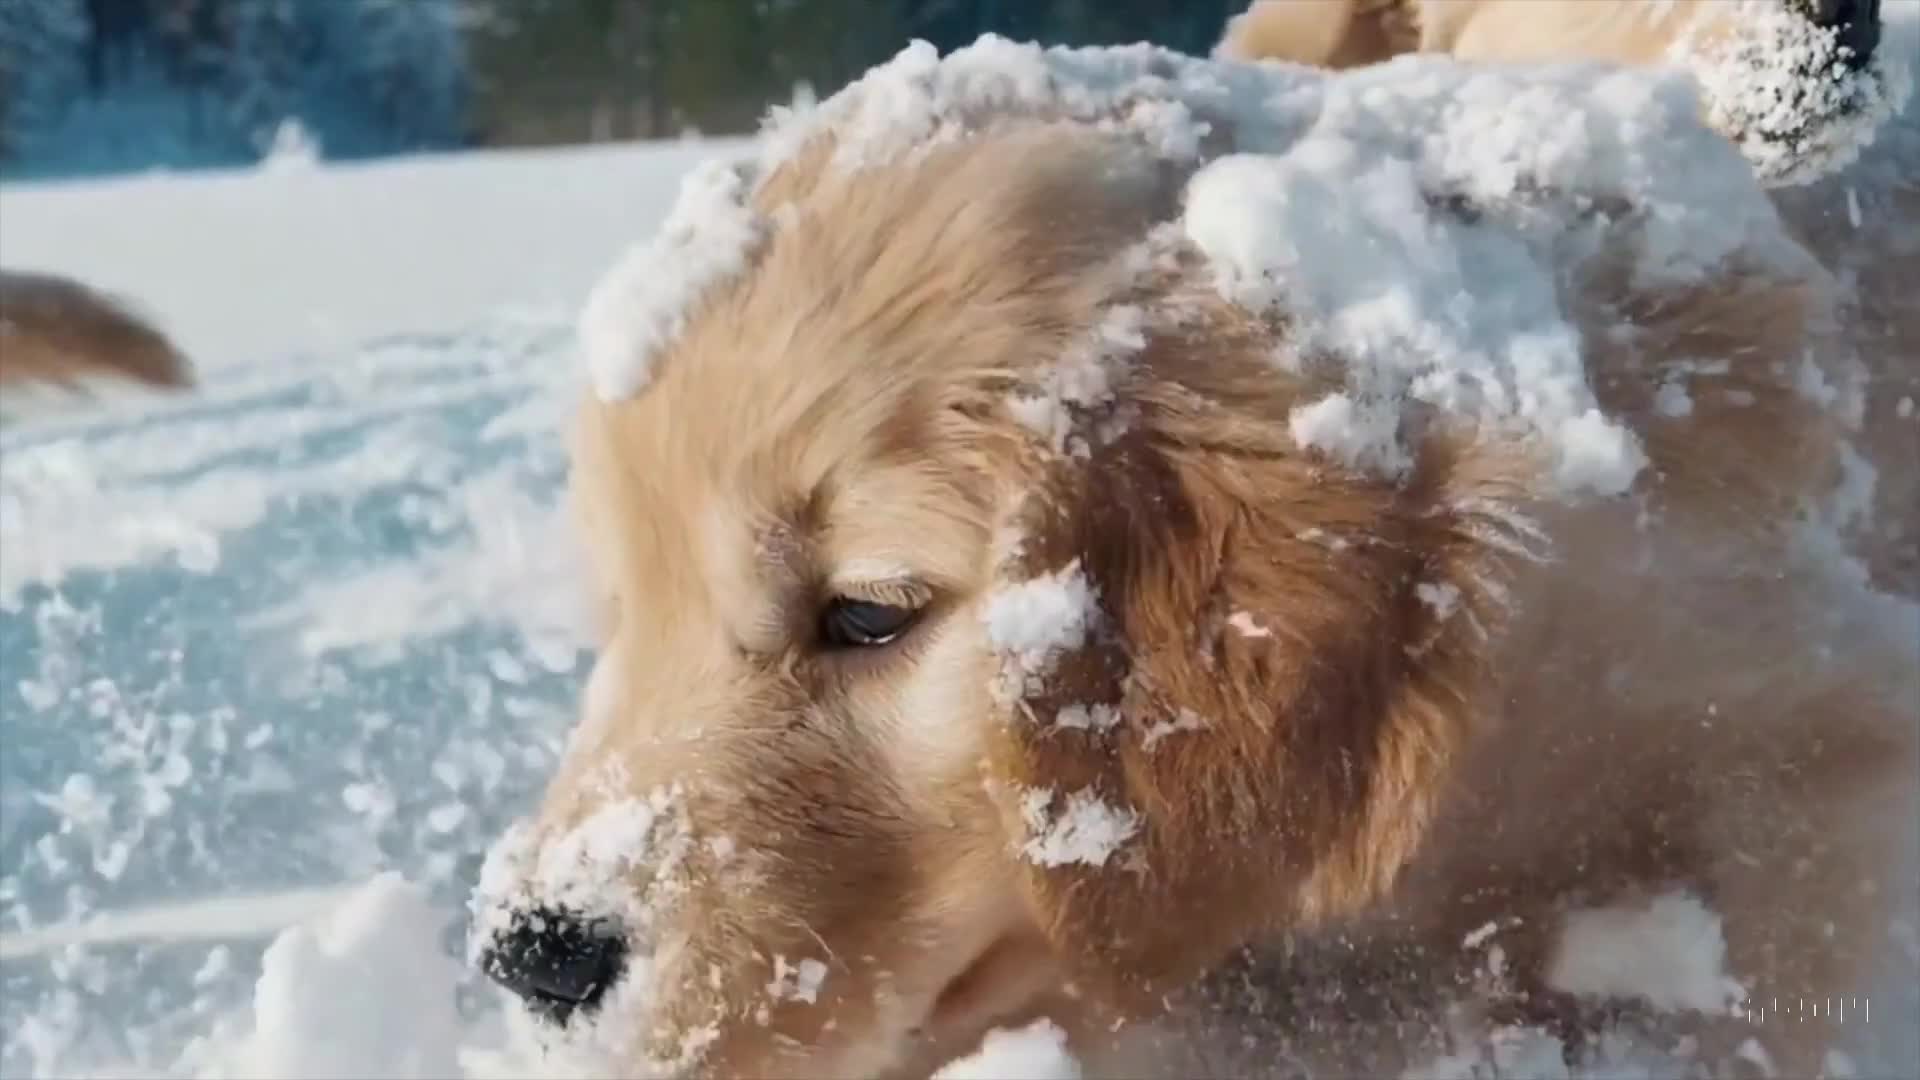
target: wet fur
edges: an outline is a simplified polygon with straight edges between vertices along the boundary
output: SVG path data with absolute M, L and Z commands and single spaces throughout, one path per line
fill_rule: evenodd
M 1835 891 L 1884 867 L 1871 822 L 1911 810 L 1915 677 L 1904 640 L 1848 582 L 1796 552 L 1795 514 L 1833 483 L 1839 422 L 1794 389 L 1791 365 L 1831 322 L 1825 278 L 1739 265 L 1689 293 L 1637 294 L 1602 262 L 1573 277 L 1568 304 L 1598 327 L 1631 316 L 1641 333 L 1591 355 L 1593 383 L 1654 459 L 1631 500 L 1569 504 L 1550 499 L 1529 446 L 1435 424 L 1420 441 L 1412 481 L 1394 487 L 1297 449 L 1284 420 L 1326 388 L 1271 365 L 1288 332 L 1223 304 L 1191 255 L 1140 286 L 1114 268 L 1178 190 L 1116 138 L 1034 121 L 849 177 L 833 171 L 825 142 L 768 179 L 760 203 L 791 215 L 743 281 L 713 291 L 637 400 L 583 405 L 575 435 L 574 501 L 606 600 L 603 645 L 586 719 L 549 791 L 538 828 L 558 834 L 610 801 L 678 782 L 696 835 L 738 837 L 738 854 L 694 853 L 669 888 L 641 867 L 631 887 L 665 897 L 657 1010 L 638 1020 L 633 1055 L 693 1076 L 916 1075 L 973 1046 L 986 1026 L 1044 1012 L 1068 1026 L 1092 1073 L 1181 1075 L 1230 1067 L 1245 1035 L 1326 1068 L 1378 1072 L 1423 1054 L 1450 998 L 1583 1030 L 1580 1010 L 1542 983 L 1561 912 L 1682 886 L 1724 915 L 1734 971 L 1783 995 L 1854 985 L 1883 894 Z M 1148 346 L 1115 387 L 1122 434 L 1080 458 L 1055 454 L 1014 421 L 1006 402 L 1116 299 L 1154 311 Z M 996 588 L 1078 562 L 1098 590 L 1106 624 L 1017 712 L 995 701 L 981 609 Z M 1022 791 L 1091 790 L 1142 815 L 1142 832 L 1102 866 L 1039 867 L 1020 857 Z M 905 640 L 875 652 L 827 654 L 812 641 L 818 607 L 833 592 L 924 601 L 926 616 Z M 1735 375 L 1754 403 L 1666 420 L 1651 408 L 1663 361 L 1705 352 L 1744 357 Z M 1693 1019 L 1711 1037 L 1760 1036 L 1787 1070 L 1819 1062 L 1819 1024 L 1766 1030 Z M 1491 986 L 1459 942 L 1495 915 L 1520 920 L 1504 942 L 1514 966 Z M 777 959 L 807 955 L 831 968 L 817 1003 L 767 998 Z M 1123 719 L 1111 733 L 1053 728 L 1058 706 L 1112 703 Z M 1421 585 L 1457 589 L 1461 606 L 1445 615 L 1420 598 Z M 1207 724 L 1157 741 L 1148 733 L 1189 712 Z

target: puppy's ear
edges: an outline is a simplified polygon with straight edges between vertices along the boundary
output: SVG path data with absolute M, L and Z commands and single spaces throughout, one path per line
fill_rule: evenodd
M 1293 447 L 1283 421 L 1244 403 L 1274 397 L 1277 376 L 1266 365 L 1256 374 L 1138 387 L 1131 427 L 1084 459 L 1053 458 L 1024 506 L 1001 592 L 988 604 L 988 635 L 1002 661 L 997 687 L 1007 714 L 991 736 L 992 789 L 1022 857 L 1030 907 L 1079 986 L 1143 1006 L 1264 930 L 1338 917 L 1381 895 L 1416 846 L 1455 752 L 1475 722 L 1488 636 L 1500 628 L 1504 577 L 1533 539 L 1512 506 L 1516 470 L 1444 446 L 1430 445 L 1417 472 L 1399 485 L 1353 476 Z

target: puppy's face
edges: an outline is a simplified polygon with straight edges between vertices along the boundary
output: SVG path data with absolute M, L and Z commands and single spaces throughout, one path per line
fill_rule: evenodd
M 623 1074 L 869 1075 L 934 1045 L 960 1049 L 1050 981 L 1046 945 L 1019 892 L 1017 858 L 987 771 L 987 731 L 1003 715 L 983 612 L 996 585 L 997 539 L 1021 503 L 1031 439 L 1008 413 L 1007 398 L 1037 362 L 1090 322 L 1105 281 L 1097 266 L 1144 222 L 1154 183 L 1115 181 L 1104 149 L 1061 150 L 1057 142 L 1045 165 L 1030 160 L 1035 143 L 954 150 L 922 168 L 772 180 L 769 197 L 793 206 L 753 272 L 718 295 L 659 365 L 657 380 L 633 401 L 586 406 L 575 434 L 575 504 L 607 602 L 603 641 L 580 726 L 538 818 L 505 845 L 482 886 L 496 898 L 484 963 L 566 1030 L 562 1041 L 597 1042 Z
M 576 508 L 608 601 L 606 634 L 581 726 L 537 820 L 510 840 L 482 877 L 482 963 L 556 1021 L 565 1042 L 599 1043 L 621 1075 L 860 1075 L 925 1067 L 1038 1006 L 1085 1034 L 1159 1010 L 1169 995 L 1258 933 L 1351 912 L 1381 895 L 1417 844 L 1449 759 L 1466 735 L 1505 576 L 1500 553 L 1525 549 L 1504 507 L 1523 468 L 1490 451 L 1469 461 L 1439 446 L 1398 482 L 1332 470 L 1292 443 L 1287 418 L 1321 376 L 1276 369 L 1277 326 L 1226 305 L 1192 253 L 1160 233 L 1181 181 L 1134 144 L 1082 128 L 1036 126 L 961 142 L 848 175 L 805 152 L 756 196 L 777 228 L 749 271 L 708 296 L 637 399 L 586 407 L 576 436 Z
M 618 1055 L 669 1073 L 694 1064 L 737 1075 L 871 1074 L 909 1046 L 968 1022 L 955 982 L 1025 931 L 1005 842 L 982 780 L 982 732 L 992 709 L 979 611 L 994 495 L 988 476 L 965 467 L 970 439 L 989 439 L 937 403 L 903 400 L 869 413 L 854 403 L 772 438 L 758 425 L 680 424 L 653 408 L 583 422 L 581 491 L 617 597 L 582 724 L 529 842 L 549 869 L 605 838 L 613 865 L 559 864 L 574 881 L 534 908 L 569 934 L 611 935 L 627 953 L 572 1022 L 628 1029 Z M 627 424 L 669 427 L 636 445 Z

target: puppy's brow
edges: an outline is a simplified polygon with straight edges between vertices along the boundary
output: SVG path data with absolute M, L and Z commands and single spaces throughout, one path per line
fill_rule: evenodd
M 831 577 L 836 584 L 876 586 L 910 582 L 917 576 L 912 567 L 901 561 L 890 559 L 867 557 L 856 557 L 842 562 Z

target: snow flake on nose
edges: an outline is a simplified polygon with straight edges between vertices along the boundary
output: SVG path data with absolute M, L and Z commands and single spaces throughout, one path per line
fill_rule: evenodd
M 644 931 L 655 923 L 661 907 L 684 892 L 686 861 L 694 845 L 679 786 L 657 788 L 645 798 L 622 798 L 609 802 L 564 831 L 542 836 L 524 822 L 510 826 L 489 850 L 469 906 L 474 918 L 468 951 L 476 958 L 494 936 L 507 930 L 516 914 L 545 906 L 611 920 L 634 931 Z

